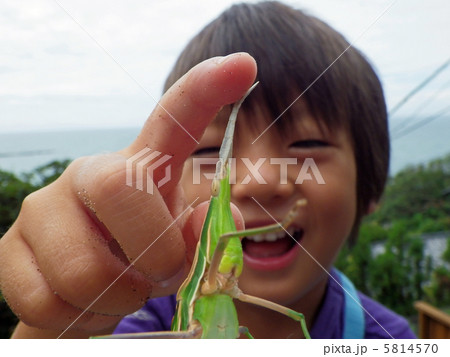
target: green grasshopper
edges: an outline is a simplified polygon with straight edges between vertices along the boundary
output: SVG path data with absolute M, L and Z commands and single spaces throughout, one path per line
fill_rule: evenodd
M 220 150 L 216 170 L 211 189 L 211 199 L 191 269 L 188 276 L 179 289 L 177 295 L 177 305 L 170 332 L 156 332 L 116 335 L 108 336 L 114 338 L 237 338 L 242 334 L 252 339 L 251 334 L 246 327 L 240 327 L 233 299 L 265 307 L 276 311 L 300 322 L 303 333 L 306 338 L 310 338 L 303 314 L 266 300 L 244 294 L 238 287 L 238 278 L 242 271 L 243 265 L 243 253 L 240 239 L 245 236 L 252 235 L 285 229 L 294 219 L 298 207 L 305 204 L 306 200 L 300 200 L 281 223 L 259 228 L 241 231 L 237 232 L 230 207 L 230 187 L 229 178 L 235 123 L 239 109 L 243 101 L 256 85 L 256 82 L 248 91 L 241 100 L 234 104 Z

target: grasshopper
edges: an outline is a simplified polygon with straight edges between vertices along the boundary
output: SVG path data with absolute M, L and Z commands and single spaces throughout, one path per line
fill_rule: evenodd
M 305 337 L 310 339 L 304 315 L 281 305 L 256 297 L 245 294 L 238 288 L 238 279 L 243 267 L 243 253 L 240 239 L 246 236 L 285 229 L 295 218 L 297 208 L 305 204 L 306 200 L 299 200 L 283 221 L 269 226 L 247 230 L 237 232 L 230 207 L 231 196 L 229 178 L 235 124 L 239 109 L 244 100 L 257 84 L 256 82 L 240 100 L 233 106 L 219 153 L 219 158 L 211 188 L 211 197 L 207 213 L 190 272 L 178 291 L 177 296 L 177 305 L 170 332 L 133 333 L 107 336 L 114 338 L 238 338 L 243 334 L 249 338 L 253 338 L 246 327 L 239 326 L 238 318 L 233 299 L 265 307 L 281 313 L 299 322 Z

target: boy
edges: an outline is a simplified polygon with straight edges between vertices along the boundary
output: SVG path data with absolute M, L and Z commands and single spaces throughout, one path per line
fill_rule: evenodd
M 293 225 L 293 236 L 303 249 L 286 235 L 247 237 L 243 241 L 245 267 L 238 284 L 244 292 L 282 304 L 304 313 L 313 338 L 365 337 L 370 338 L 406 338 L 414 336 L 404 320 L 363 295 L 358 296 L 363 309 L 347 308 L 348 300 L 340 285 L 347 280 L 331 268 L 334 260 L 346 239 L 355 239 L 361 219 L 381 196 L 388 170 L 389 146 L 385 105 L 381 86 L 372 68 L 357 50 L 351 48 L 305 92 L 301 95 L 348 46 L 344 38 L 319 20 L 274 1 L 253 5 L 235 5 L 210 24 L 187 45 L 167 80 L 166 93 L 134 143 L 120 153 L 76 160 L 56 182 L 26 199 L 18 220 L 0 242 L 1 287 L 12 308 L 22 319 L 15 333 L 16 337 L 56 336 L 69 326 L 63 337 L 88 335 L 112 332 L 134 332 L 168 330 L 174 309 L 173 293 L 186 273 L 205 212 L 205 204 L 197 204 L 209 200 L 210 181 L 194 182 L 194 158 L 217 158 L 229 112 L 227 105 L 237 100 L 255 80 L 256 68 L 252 58 L 244 53 L 221 57 L 236 52 L 247 52 L 256 59 L 260 84 L 244 103 L 238 119 L 234 144 L 236 163 L 236 183 L 231 186 L 232 200 L 239 209 L 247 229 L 273 223 L 273 218 L 280 221 L 298 199 L 306 198 L 308 204 L 300 209 Z M 171 155 L 171 180 L 149 195 L 125 185 L 125 160 L 146 147 Z M 298 323 L 269 310 L 237 302 L 239 321 L 257 338 L 303 337 Z M 299 172 L 306 159 L 312 159 L 320 177 L 299 182 Z M 255 167 L 265 183 L 248 176 L 250 163 Z M 163 165 L 153 174 L 154 182 L 160 182 L 165 174 Z M 123 316 L 139 309 L 148 298 L 157 296 L 136 313 L 121 320 Z M 346 316 L 363 316 L 354 326 Z M 270 158 L 286 160 L 281 173 L 282 163 L 271 164 Z M 125 273 L 102 295 L 105 289 L 126 268 Z M 211 166 L 201 166 L 202 173 L 212 172 Z M 243 224 L 234 207 L 239 227 Z M 87 313 L 75 320 L 85 308 Z

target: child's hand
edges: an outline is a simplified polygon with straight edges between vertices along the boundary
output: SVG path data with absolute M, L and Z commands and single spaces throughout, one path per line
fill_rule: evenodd
M 132 145 L 118 153 L 82 158 L 73 162 L 58 180 L 26 198 L 16 222 L 0 241 L 0 288 L 12 309 L 26 325 L 61 331 L 69 327 L 95 332 L 101 329 L 112 329 L 121 317 L 139 309 L 148 298 L 175 292 L 185 274 L 188 263 L 185 240 L 192 239 L 192 221 L 189 217 L 192 208 L 178 218 L 191 202 L 185 202 L 183 192 L 178 182 L 184 162 L 197 143 L 186 132 L 198 140 L 208 124 L 222 106 L 238 100 L 253 83 L 256 73 L 255 61 L 246 54 L 236 54 L 219 63 L 217 58 L 206 61 L 195 67 L 170 89 L 150 116 L 141 133 Z M 126 185 L 126 160 L 146 147 L 174 157 L 166 163 L 171 165 L 171 179 L 158 190 L 155 185 L 152 194 Z M 153 174 L 156 183 L 165 176 L 164 165 Z M 148 248 L 147 252 L 136 260 Z

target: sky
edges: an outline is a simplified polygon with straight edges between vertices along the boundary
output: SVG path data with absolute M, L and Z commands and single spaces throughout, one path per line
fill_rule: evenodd
M 57 0 L 28 0 L 18 1 L 0 0 L 0 133 L 23 131 L 39 131 L 86 128 L 141 127 L 160 97 L 164 80 L 180 52 L 189 39 L 235 1 L 213 1 L 207 0 L 173 1 L 153 0 L 149 1 Z M 321 18 L 346 36 L 350 43 L 363 51 L 373 64 L 383 83 L 388 107 L 392 108 L 450 58 L 450 27 L 448 21 L 450 2 L 443 0 L 304 0 L 284 2 Z M 450 100 L 450 65 L 390 118 L 392 127 L 402 126 L 405 119 L 420 113 L 422 118 L 444 112 Z

